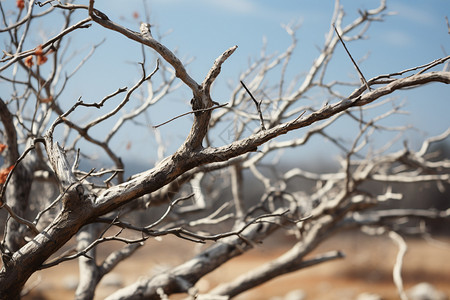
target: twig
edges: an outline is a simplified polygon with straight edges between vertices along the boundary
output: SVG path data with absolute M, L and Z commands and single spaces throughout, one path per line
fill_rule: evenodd
M 4 204 L 0 207 L 3 208 L 5 208 L 7 211 L 11 216 L 11 217 L 19 223 L 25 225 L 31 229 L 35 234 L 39 234 L 40 233 L 39 231 L 33 223 L 27 220 L 22 218 L 14 213 L 14 211 L 9 207 L 7 203 L 2 203 Z
M 157 220 L 153 223 L 144 228 L 148 230 L 156 226 L 162 222 L 167 216 L 171 211 L 175 205 L 182 201 L 186 200 L 194 196 L 195 194 L 193 193 L 189 195 L 184 197 L 179 198 L 170 203 L 167 209 L 163 215 Z
M 89 251 L 99 244 L 110 241 L 117 241 L 122 242 L 127 244 L 142 243 L 146 241 L 149 237 L 144 237 L 137 239 L 131 239 L 123 238 L 118 236 L 119 233 L 113 236 L 109 237 L 103 237 L 96 240 L 89 245 L 83 250 L 80 251 L 75 254 L 58 258 L 52 260 L 47 263 L 43 264 L 38 268 L 41 270 L 52 267 L 66 261 L 71 260 L 83 256 L 89 257 L 87 254 Z
M 252 100 L 253 100 L 255 104 L 259 115 L 261 127 L 261 130 L 265 131 L 266 129 L 264 125 L 264 121 L 263 116 L 261 110 L 261 106 L 262 100 L 258 102 L 254 97 L 250 91 L 246 86 L 242 80 L 240 82 L 241 84 L 250 96 Z
M 60 39 L 69 33 L 77 29 L 82 28 L 88 28 L 92 25 L 90 24 L 85 24 L 91 21 L 91 17 L 84 19 L 60 32 L 60 33 L 55 36 L 42 44 L 43 49 L 47 47 Z M 13 54 L 15 55 L 11 55 L 7 54 L 8 58 L 1 61 L 3 62 L 7 60 L 9 60 L 9 62 L 4 65 L 0 68 L 0 72 L 1 72 L 6 69 L 13 64 L 21 59 L 33 54 L 36 50 L 36 48 L 35 48 L 28 50 L 18 53 Z
M 309 217 L 298 220 L 294 220 L 285 216 L 290 211 L 288 210 L 278 213 L 270 213 L 261 215 L 249 221 L 239 229 L 222 233 L 208 235 L 194 232 L 181 227 L 175 227 L 164 230 L 160 230 L 156 231 L 147 229 L 154 226 L 153 224 L 146 227 L 138 227 L 122 221 L 115 221 L 109 218 L 99 218 L 95 221 L 109 224 L 113 221 L 115 226 L 143 232 L 141 233 L 154 237 L 162 236 L 171 234 L 183 239 L 198 243 L 205 243 L 206 240 L 215 241 L 232 236 L 237 236 L 241 238 L 241 234 L 249 227 L 254 224 L 267 222 L 268 223 L 273 223 L 269 218 L 276 218 L 280 219 L 282 218 L 294 224 L 303 221 Z
M 306 110 L 305 110 L 301 113 L 300 114 L 293 122 L 295 122 L 299 120 L 306 112 Z
M 0 208 L 2 207 L 4 203 L 3 201 L 4 193 L 11 177 L 12 177 L 13 173 L 17 167 L 17 166 L 25 157 L 31 150 L 35 149 L 35 147 L 36 146 L 32 145 L 31 146 L 24 151 L 24 152 L 17 160 L 14 164 L 13 167 L 9 173 L 1 189 L 0 194 Z
M 39 234 L 40 232 L 39 231 L 33 223 L 27 220 L 22 218 L 16 214 L 15 213 L 7 203 L 3 202 L 3 196 L 9 181 L 14 171 L 17 167 L 17 166 L 26 156 L 31 150 L 35 149 L 34 143 L 33 145 L 26 149 L 22 155 L 18 158 L 10 172 L 9 172 L 0 192 L 0 209 L 4 207 L 14 220 L 15 219 L 18 223 L 25 225 L 31 229 L 35 234 Z
M 125 36 L 130 39 L 138 42 L 152 48 L 168 62 L 175 70 L 175 75 L 190 88 L 195 96 L 200 95 L 200 86 L 187 72 L 183 64 L 174 53 L 165 46 L 154 39 L 147 39 L 142 36 L 141 33 L 136 32 L 111 21 L 107 16 L 94 8 L 94 0 L 90 0 L 88 8 L 89 15 L 93 21 L 106 28 L 117 32 Z
M 354 60 L 346 46 L 337 29 L 333 23 L 333 25 L 334 29 L 345 50 L 349 56 L 352 62 L 360 76 L 360 78 L 366 87 L 369 92 L 371 89 L 363 74 Z
M 80 178 L 79 181 L 73 182 L 63 190 L 57 198 L 49 205 L 44 209 L 40 211 L 39 212 L 35 218 L 33 222 L 33 224 L 37 224 L 44 213 L 48 211 L 58 203 L 62 198 L 74 185 L 79 183 L 81 182 L 92 174 L 95 169 L 91 169 L 88 173 L 84 174 L 83 177 Z
M 127 87 L 122 87 L 124 88 L 120 88 L 116 91 L 104 97 L 100 102 L 96 103 L 86 103 L 82 101 L 81 102 L 79 105 L 86 107 L 94 107 L 99 109 L 100 108 L 104 105 L 106 101 L 114 97 L 119 94 L 127 91 Z M 80 99 L 78 100 L 81 100 L 81 96 Z
M 382 74 L 370 79 L 371 84 L 378 84 L 379 80 L 382 79 L 389 79 L 395 76 L 400 76 L 406 73 L 422 69 L 422 70 L 415 75 L 423 73 L 427 70 L 444 63 L 450 59 L 450 55 L 445 57 L 439 58 L 432 61 L 428 63 L 414 67 L 409 68 L 401 71 L 388 74 Z
M 399 249 L 396 260 L 393 270 L 393 279 L 398 291 L 401 300 L 408 300 L 408 297 L 407 297 L 403 287 L 403 283 L 401 275 L 401 272 L 404 255 L 405 255 L 407 250 L 407 246 L 404 240 L 400 235 L 393 231 L 389 231 L 389 237 L 398 245 Z
M 109 185 L 110 181 L 118 174 L 120 173 L 118 172 L 123 172 L 123 170 L 118 170 L 114 171 L 112 175 L 105 180 L 104 181 L 105 184 L 108 185 Z
M 209 91 L 213 83 L 219 74 L 220 73 L 222 64 L 232 55 L 237 48 L 237 46 L 233 46 L 227 50 L 215 60 L 214 64 L 210 70 L 205 78 L 204 82 L 202 84 L 207 94 L 209 94 Z
M 226 104 L 223 104 L 216 106 L 203 109 L 199 109 L 190 111 L 177 116 L 169 120 L 157 125 L 153 126 L 151 127 L 155 129 L 157 128 L 173 121 L 181 117 L 191 114 L 199 112 L 203 112 L 212 110 L 226 106 L 229 103 L 224 103 Z

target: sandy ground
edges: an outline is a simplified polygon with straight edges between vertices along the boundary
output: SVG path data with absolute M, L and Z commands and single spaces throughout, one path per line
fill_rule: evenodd
M 302 290 L 306 295 L 306 299 L 331 300 L 357 299 L 358 294 L 365 292 L 377 293 L 386 300 L 399 298 L 392 280 L 392 269 L 398 250 L 393 241 L 386 237 L 368 237 L 360 234 L 352 235 L 335 236 L 321 245 L 314 253 L 320 253 L 332 250 L 341 250 L 346 254 L 346 258 L 328 262 L 283 276 L 240 295 L 234 299 L 269 299 L 275 296 L 283 296 L 294 290 Z M 450 297 L 450 238 L 441 238 L 439 243 L 431 243 L 415 239 L 407 239 L 408 251 L 404 259 L 403 272 L 404 287 L 407 289 L 421 282 L 429 282 Z M 165 238 L 162 242 L 150 241 L 131 258 L 117 266 L 109 278 L 117 278 L 124 285 L 130 284 L 140 277 L 149 275 L 163 269 L 178 265 L 199 252 L 199 246 L 172 238 Z M 202 293 L 223 282 L 227 282 L 250 269 L 258 266 L 283 253 L 290 241 L 276 241 L 272 240 L 242 256 L 236 258 L 198 282 L 197 286 Z M 73 299 L 74 290 L 69 288 L 78 278 L 76 261 L 69 261 L 47 270 L 41 271 L 30 279 L 27 287 L 34 287 L 29 295 L 22 299 L 48 299 L 54 300 Z M 119 287 L 108 286 L 103 283 L 98 289 L 95 299 L 103 299 Z M 120 245 L 114 244 L 100 250 L 99 253 L 106 254 L 112 248 Z M 178 295 L 169 299 L 182 299 L 187 295 Z

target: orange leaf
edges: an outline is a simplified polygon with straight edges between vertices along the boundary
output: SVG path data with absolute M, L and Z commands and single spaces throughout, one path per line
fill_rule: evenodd
M 42 45 L 38 45 L 40 46 L 37 46 L 34 54 L 36 55 L 37 63 L 37 65 L 41 65 L 45 63 L 47 61 L 47 57 L 44 54 L 42 47 Z
M 38 55 L 37 58 L 37 65 L 41 65 L 45 63 L 47 61 L 47 57 L 42 55 Z
M 36 56 L 43 55 L 42 45 L 38 45 L 36 48 L 35 53 Z
M 10 172 L 14 167 L 14 165 L 13 165 L 8 168 L 7 168 L 0 170 L 0 184 L 1 184 L 5 183 L 7 177 Z
M 24 0 L 17 0 L 16 2 L 16 6 L 21 10 L 23 10 L 25 6 Z
M 34 65 L 33 58 L 31 55 L 27 57 L 26 57 L 24 61 L 25 65 L 29 68 L 30 68 Z
M 7 147 L 7 145 L 3 144 L 0 143 L 0 153 L 2 153 Z

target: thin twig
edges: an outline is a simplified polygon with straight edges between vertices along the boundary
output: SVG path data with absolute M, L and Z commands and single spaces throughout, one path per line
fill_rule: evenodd
M 114 171 L 112 175 L 105 180 L 104 181 L 105 184 L 108 185 L 109 185 L 110 182 L 119 172 L 123 172 L 123 170 L 118 170 Z
M 56 205 L 69 190 L 70 189 L 76 184 L 80 183 L 85 179 L 90 176 L 94 171 L 96 169 L 91 169 L 91 170 L 78 180 L 80 181 L 73 182 L 63 190 L 57 198 L 49 205 L 44 209 L 40 211 L 39 212 L 32 223 L 36 225 L 38 223 L 42 215 Z
M 352 62 L 356 69 L 359 74 L 362 81 L 366 87 L 369 92 L 371 89 L 363 74 L 358 66 L 354 60 L 346 46 L 337 29 L 333 23 L 333 26 L 337 35 L 341 42 L 345 50 L 349 56 Z
M 108 237 L 103 237 L 96 240 L 89 245 L 83 250 L 80 251 L 75 254 L 58 258 L 52 260 L 47 263 L 43 264 L 38 268 L 41 270 L 52 267 L 61 263 L 65 261 L 72 260 L 81 256 L 83 256 L 93 259 L 87 255 L 89 251 L 99 244 L 110 241 L 119 241 L 127 244 L 142 243 L 146 241 L 149 237 L 148 236 L 137 239 L 130 239 L 119 237 L 120 232 L 114 236 Z
M 147 39 L 142 36 L 141 33 L 136 32 L 111 21 L 105 14 L 94 8 L 94 0 L 90 0 L 88 8 L 89 15 L 93 21 L 106 28 L 120 33 L 130 39 L 147 46 L 153 49 L 167 61 L 175 70 L 175 75 L 190 88 L 195 96 L 200 95 L 200 86 L 187 72 L 183 64 L 175 54 L 162 44 L 154 39 Z
M 257 217 L 248 222 L 239 229 L 223 233 L 209 235 L 197 233 L 186 229 L 181 227 L 176 227 L 165 230 L 157 231 L 149 230 L 148 227 L 153 226 L 153 224 L 149 226 L 145 227 L 138 227 L 131 224 L 120 221 L 116 221 L 114 225 L 124 228 L 139 231 L 150 236 L 154 237 L 167 235 L 171 234 L 184 239 L 198 243 L 204 243 L 208 240 L 217 241 L 217 240 L 232 236 L 240 236 L 248 227 L 257 223 L 271 222 L 264 219 L 273 218 L 284 218 L 290 222 L 294 224 L 303 221 L 311 217 L 303 218 L 299 220 L 294 220 L 286 217 L 286 215 L 290 210 L 286 210 L 281 213 L 274 213 L 264 214 Z M 96 222 L 110 223 L 111 219 L 98 218 Z
M 255 104 L 259 115 L 261 127 L 261 130 L 265 131 L 266 129 L 264 125 L 264 121 L 261 109 L 261 106 L 262 100 L 258 102 L 254 97 L 250 91 L 246 86 L 242 80 L 240 82 L 241 84 L 250 96 L 252 100 L 253 100 Z
M 31 229 L 35 234 L 39 234 L 40 233 L 39 231 L 33 223 L 27 220 L 22 218 L 16 214 L 14 212 L 8 205 L 7 203 L 2 203 L 4 204 L 0 207 L 3 208 L 5 208 L 7 211 L 11 216 L 11 217 L 19 223 L 25 225 Z
M 195 194 L 193 193 L 189 195 L 184 197 L 179 198 L 170 203 L 167 209 L 163 215 L 157 220 L 153 223 L 145 227 L 146 230 L 148 230 L 156 226 L 162 222 L 172 210 L 174 206 L 180 202 L 188 199 L 194 196 Z
M 305 110 L 292 122 L 297 122 L 306 112 L 306 110 Z
M 91 17 L 84 19 L 62 31 L 52 38 L 42 44 L 43 49 L 51 45 L 62 38 L 66 35 L 73 31 L 77 29 L 83 28 L 87 28 L 91 26 L 91 24 L 85 24 L 91 21 Z M 2 61 L 3 62 L 9 59 L 11 60 L 0 68 L 0 73 L 16 62 L 36 52 L 36 48 L 32 49 L 28 50 L 12 55 L 8 53 L 8 58 Z
M 397 288 L 401 300 L 407 300 L 408 298 L 404 290 L 403 286 L 403 282 L 401 274 L 402 265 L 404 256 L 405 255 L 407 250 L 407 246 L 404 240 L 400 235 L 393 231 L 390 231 L 388 235 L 395 242 L 399 248 L 396 260 L 393 271 L 393 276 L 394 282 Z
M 31 150 L 35 149 L 34 143 L 24 151 L 24 152 L 17 160 L 14 164 L 12 169 L 11 170 L 8 174 L 6 179 L 1 189 L 0 194 L 0 208 L 1 208 L 4 202 L 3 201 L 4 194 L 7 186 L 11 177 L 12 177 L 13 173 L 15 170 L 17 166 L 25 157 Z
M 181 117 L 191 114 L 199 112 L 203 112 L 212 110 L 226 106 L 229 103 L 227 103 L 203 109 L 199 109 L 190 111 L 177 116 L 169 120 L 157 125 L 151 127 L 155 129 L 166 124 L 175 120 Z

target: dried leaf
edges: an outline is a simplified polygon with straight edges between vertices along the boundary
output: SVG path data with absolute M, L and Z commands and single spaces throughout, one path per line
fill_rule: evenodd
M 42 56 L 43 54 L 42 45 L 40 45 L 36 47 L 35 54 L 37 56 Z
M 21 10 L 23 10 L 25 6 L 25 4 L 24 0 L 17 0 L 16 2 L 16 6 Z
M 24 62 L 27 67 L 30 68 L 34 65 L 33 58 L 32 56 L 29 56 L 25 58 Z
M 47 57 L 44 54 L 42 47 L 42 45 L 40 45 L 36 47 L 35 53 L 37 61 L 37 65 L 41 65 L 45 63 L 47 61 Z
M 0 153 L 2 153 L 7 147 L 7 145 L 3 144 L 0 143 Z
M 0 184 L 1 184 L 5 183 L 7 177 L 10 172 L 14 167 L 14 165 L 13 165 L 8 168 L 2 169 L 0 171 Z
M 41 65 L 45 63 L 47 61 L 47 57 L 42 55 L 38 55 L 40 56 L 37 56 L 37 65 Z

